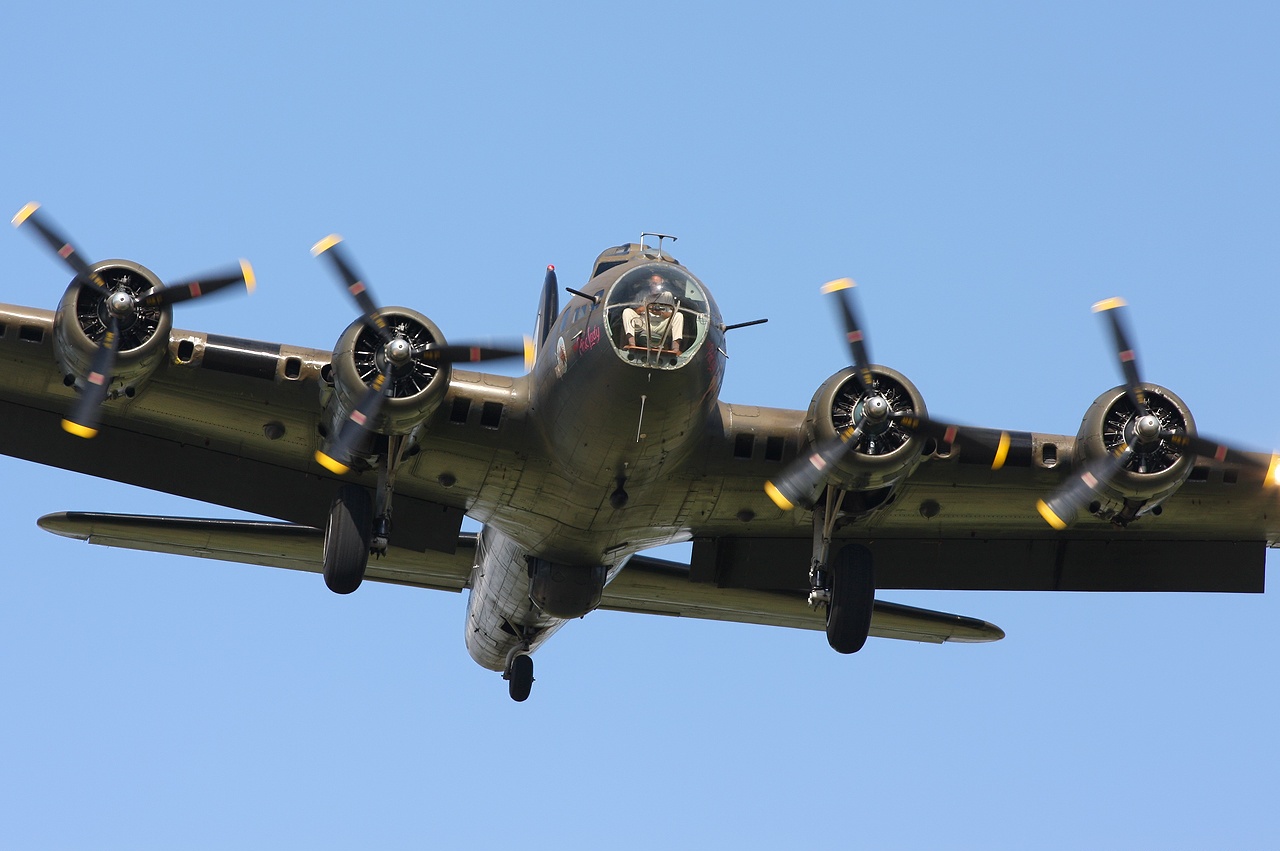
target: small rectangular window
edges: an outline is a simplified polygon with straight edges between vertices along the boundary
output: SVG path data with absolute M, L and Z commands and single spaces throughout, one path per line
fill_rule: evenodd
M 485 402 L 482 409 L 481 420 L 481 425 L 485 427 L 495 429 L 499 427 L 504 407 L 502 403 L 496 402 Z
M 41 343 L 43 340 L 43 330 L 40 326 L 26 325 L 21 325 L 19 329 L 19 338 L 24 341 L 35 343 Z
M 778 461 L 782 460 L 785 446 L 785 438 L 778 436 L 771 436 L 766 439 L 765 459 L 769 461 Z
M 463 397 L 456 397 L 453 402 L 450 417 L 450 421 L 455 423 L 466 424 L 468 417 L 471 403 L 470 399 Z
M 733 453 L 734 458 L 750 459 L 753 453 L 755 437 L 752 433 L 742 433 L 735 437 Z
M 1047 468 L 1052 468 L 1056 466 L 1058 461 L 1058 454 L 1056 444 L 1050 443 L 1046 443 L 1042 445 L 1042 465 Z

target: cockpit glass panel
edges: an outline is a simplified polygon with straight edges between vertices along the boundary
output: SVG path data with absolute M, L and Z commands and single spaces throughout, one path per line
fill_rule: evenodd
M 614 347 L 620 357 L 633 363 L 659 368 L 675 368 L 688 361 L 705 341 L 709 324 L 709 307 L 705 290 L 693 276 L 676 266 L 655 263 L 640 266 L 627 272 L 615 283 L 606 300 L 606 314 Z

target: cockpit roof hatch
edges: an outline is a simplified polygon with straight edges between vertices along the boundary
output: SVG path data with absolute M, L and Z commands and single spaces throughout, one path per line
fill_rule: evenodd
M 594 263 L 591 278 L 595 278 L 607 270 L 641 257 L 650 260 L 659 260 L 679 264 L 676 259 L 660 249 L 640 243 L 628 243 L 609 248 L 600 253 Z

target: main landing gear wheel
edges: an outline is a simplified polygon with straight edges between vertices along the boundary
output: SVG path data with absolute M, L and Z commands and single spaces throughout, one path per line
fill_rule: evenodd
M 533 682 L 533 659 L 526 653 L 521 652 L 514 654 L 505 677 L 509 683 L 509 693 L 512 700 L 519 702 L 525 701 L 530 695 Z
M 853 654 L 863 647 L 868 636 L 873 612 L 875 587 L 872 555 L 868 549 L 856 544 L 848 544 L 841 549 L 830 569 L 830 600 L 828 604 L 826 629 L 829 645 L 841 654 Z
M 342 486 L 330 508 L 324 539 L 323 574 L 327 588 L 339 594 L 348 594 L 356 590 L 362 582 L 368 562 L 372 521 L 372 504 L 368 491 L 361 487 L 349 484 Z

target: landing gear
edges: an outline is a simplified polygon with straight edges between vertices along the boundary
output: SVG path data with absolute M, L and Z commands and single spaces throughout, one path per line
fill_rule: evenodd
M 828 564 L 832 536 L 844 493 L 828 486 L 826 502 L 815 507 L 813 518 L 814 523 L 813 556 L 810 569 L 811 590 L 808 604 L 813 608 L 826 605 L 826 631 L 829 645 L 840 654 L 853 654 L 863 647 L 869 634 L 874 606 L 875 583 L 873 559 L 870 550 L 860 544 L 848 544 L 841 548 L 834 561 Z
M 509 692 L 511 699 L 517 702 L 523 702 L 529 698 L 534 680 L 533 671 L 533 661 L 525 646 L 514 651 L 508 660 L 507 669 L 503 676 L 509 682 Z
M 336 593 L 349 594 L 358 588 L 363 579 L 370 551 L 370 539 L 372 520 L 372 505 L 368 492 L 362 487 L 349 484 L 341 487 L 330 509 L 325 532 L 323 555 L 323 574 L 327 587 Z
M 388 439 L 386 454 L 378 468 L 378 481 L 375 489 L 376 501 L 370 545 L 371 552 L 378 557 L 385 555 L 389 544 L 392 526 L 392 502 L 396 474 L 410 447 L 410 441 L 403 435 L 390 435 Z
M 866 547 L 850 543 L 839 551 L 829 573 L 830 585 L 826 627 L 828 642 L 833 649 L 842 654 L 853 654 L 863 647 L 868 636 L 873 613 L 875 588 L 872 555 Z

